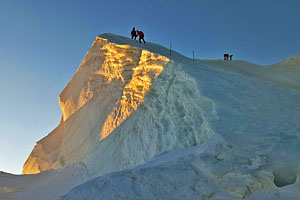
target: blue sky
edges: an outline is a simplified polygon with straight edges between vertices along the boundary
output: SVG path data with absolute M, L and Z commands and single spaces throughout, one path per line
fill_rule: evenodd
M 60 0 L 45 1 L 31 0 L 2 0 L 0 6 L 0 90 L 1 94 L 0 103 L 0 171 L 15 173 L 21 173 L 22 166 L 37 141 L 47 135 L 59 122 L 61 115 L 58 103 L 58 96 L 76 71 L 83 57 L 97 35 L 106 32 L 128 36 L 133 26 L 145 33 L 145 40 L 167 46 L 172 42 L 173 49 L 191 58 L 194 49 L 196 58 L 202 59 L 213 58 L 222 58 L 223 54 L 227 52 L 234 55 L 233 59 L 241 59 L 264 65 L 277 63 L 294 54 L 300 54 L 300 0 L 254 0 L 250 1 L 232 0 L 151 0 L 142 0 L 138 1 L 128 0 L 97 0 L 92 1 Z

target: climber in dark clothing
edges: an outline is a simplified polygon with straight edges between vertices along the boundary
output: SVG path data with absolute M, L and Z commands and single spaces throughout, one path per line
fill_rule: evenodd
M 228 60 L 229 58 L 229 54 L 224 54 L 224 60 Z
M 230 60 L 232 60 L 232 56 L 234 55 L 230 55 Z
M 135 28 L 133 26 L 133 30 L 131 31 L 131 35 L 132 39 L 135 39 L 135 41 L 137 36 Z
M 142 31 L 138 31 L 137 29 L 136 33 L 137 31 L 137 36 L 139 36 L 139 40 L 140 44 L 142 39 L 145 45 L 145 43 L 146 43 L 144 39 L 144 33 Z

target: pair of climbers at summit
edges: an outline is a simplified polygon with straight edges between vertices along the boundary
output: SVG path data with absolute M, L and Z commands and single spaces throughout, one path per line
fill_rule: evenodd
M 224 60 L 229 60 L 229 57 L 231 61 L 232 60 L 232 56 L 234 55 L 230 55 L 226 53 L 225 55 L 224 53 Z
M 145 45 L 145 43 L 146 43 L 144 39 L 144 33 L 142 32 L 143 31 L 135 30 L 134 26 L 132 32 L 131 30 L 131 35 L 132 39 L 136 40 L 137 36 L 139 36 L 139 40 L 140 44 L 142 39 Z

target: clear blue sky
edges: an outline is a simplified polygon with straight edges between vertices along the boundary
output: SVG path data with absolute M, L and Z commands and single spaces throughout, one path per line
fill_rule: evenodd
M 221 58 L 225 52 L 232 54 L 234 59 L 243 59 L 259 64 L 271 64 L 279 62 L 292 55 L 300 53 L 300 0 L 185 0 L 141 0 L 137 1 L 129 0 L 96 0 L 92 1 L 62 0 L 2 0 L 0 4 L 0 146 L 0 171 L 15 173 L 21 173 L 22 166 L 37 141 L 47 135 L 59 122 L 61 115 L 58 103 L 58 96 L 76 71 L 82 59 L 94 40 L 96 35 L 107 32 L 127 36 L 133 26 L 144 31 L 146 40 L 166 46 L 171 42 L 175 50 L 190 57 L 194 49 L 196 57 L 201 59 L 212 58 Z

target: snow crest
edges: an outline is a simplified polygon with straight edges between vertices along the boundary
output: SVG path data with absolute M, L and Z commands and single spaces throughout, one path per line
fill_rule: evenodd
M 147 50 L 131 46 L 112 43 L 105 39 L 98 37 L 84 58 L 75 75 L 60 95 L 59 101 L 63 114 L 61 123 L 55 130 L 37 144 L 23 167 L 23 174 L 30 174 L 37 173 L 51 169 L 58 169 L 69 164 L 83 163 L 92 176 L 128 168 L 147 161 L 158 154 L 180 148 L 184 148 L 201 144 L 213 135 L 206 114 L 214 112 L 214 106 L 212 101 L 201 94 L 194 79 L 183 71 L 181 65 L 165 57 Z

